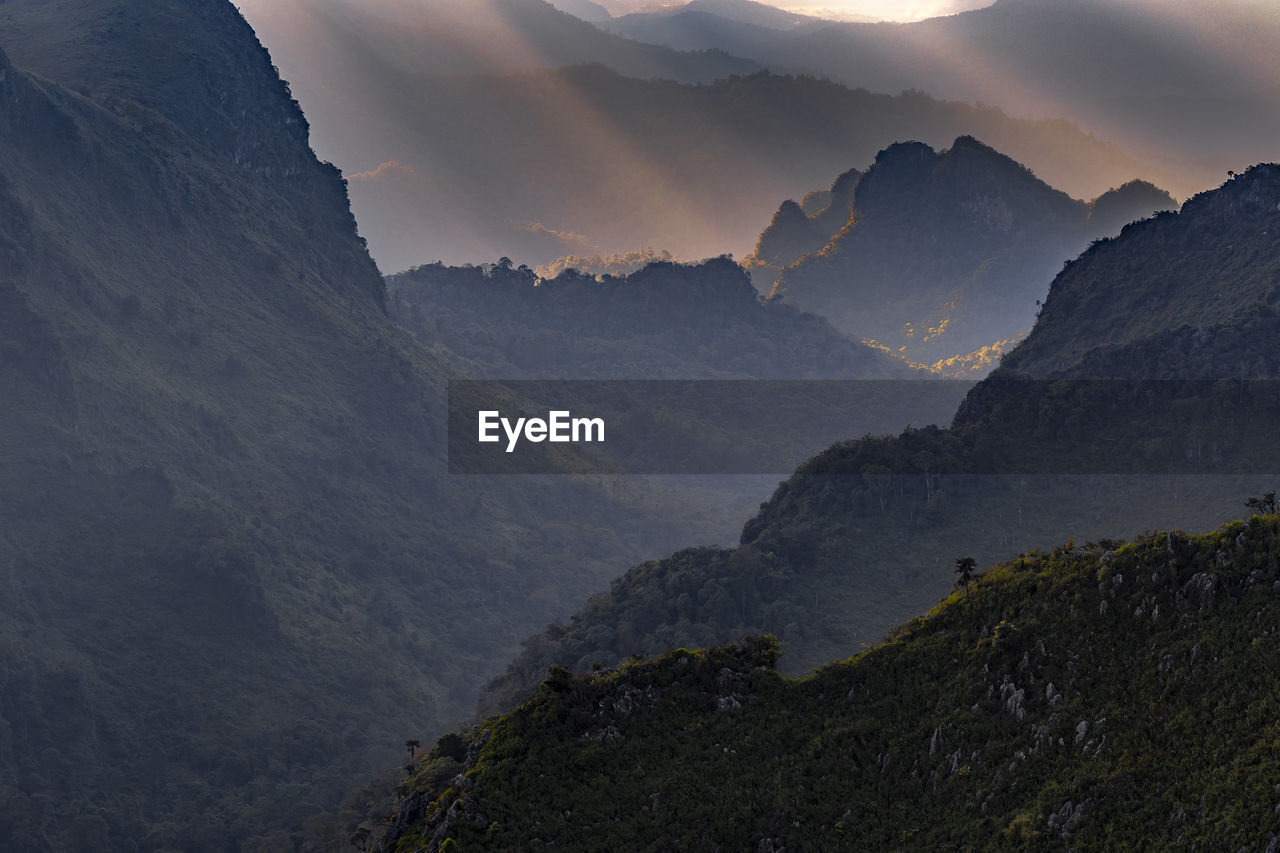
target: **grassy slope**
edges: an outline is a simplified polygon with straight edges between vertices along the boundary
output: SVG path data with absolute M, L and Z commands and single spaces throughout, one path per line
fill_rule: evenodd
M 753 641 L 694 654 L 678 649 L 654 661 L 629 663 L 594 678 L 553 672 L 533 700 L 473 731 L 463 766 L 430 759 L 402 786 L 401 812 L 388 837 L 390 850 L 436 850 L 449 837 L 463 849 L 514 849 L 538 840 L 567 850 L 754 849 L 1111 849 L 1149 845 L 1265 846 L 1273 838 L 1277 686 L 1276 645 L 1280 640 L 1280 520 L 1273 516 L 1232 523 L 1209 535 L 1155 532 L 1121 548 L 1115 543 L 1032 552 L 988 570 L 968 592 L 955 591 L 928 615 L 906 624 L 888 641 L 799 681 L 786 680 L 771 670 L 767 646 Z

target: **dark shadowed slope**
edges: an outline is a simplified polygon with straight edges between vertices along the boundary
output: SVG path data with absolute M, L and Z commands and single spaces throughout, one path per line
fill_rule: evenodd
M 443 414 L 445 361 L 386 318 L 381 278 L 359 239 L 337 170 L 316 160 L 307 143 L 307 124 L 247 25 L 228 2 L 11 0 L 0 10 L 0 230 L 0 568 L 5 576 L 0 622 L 0 848 L 15 850 L 291 849 L 287 834 L 369 772 L 398 760 L 405 737 L 436 732 L 473 705 L 478 685 L 531 630 L 625 564 L 675 542 L 638 499 L 621 507 L 588 483 L 523 480 L 518 490 L 445 476 Z
M 568 271 L 550 280 L 539 280 L 532 271 L 504 266 L 450 268 L 431 264 L 388 278 L 390 315 L 424 340 L 437 341 L 474 364 L 480 376 L 511 379 L 842 379 L 909 378 L 914 373 L 902 362 L 840 335 L 824 320 L 781 304 L 764 304 L 739 266 L 721 257 L 694 266 L 657 262 L 629 275 L 601 279 Z

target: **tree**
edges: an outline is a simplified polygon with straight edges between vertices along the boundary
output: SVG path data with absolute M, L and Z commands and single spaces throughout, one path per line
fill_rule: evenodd
M 975 572 L 976 566 L 976 560 L 971 557 L 960 557 L 955 560 L 955 571 L 958 577 L 958 582 L 963 585 L 966 594 Z
M 416 750 L 420 745 L 420 740 L 411 738 L 405 741 L 405 746 L 409 753 L 411 761 L 413 760 L 416 754 Z
M 1262 497 L 1253 497 L 1246 500 L 1245 503 L 1246 507 L 1256 510 L 1261 514 L 1274 514 L 1278 511 L 1277 492 L 1266 492 Z

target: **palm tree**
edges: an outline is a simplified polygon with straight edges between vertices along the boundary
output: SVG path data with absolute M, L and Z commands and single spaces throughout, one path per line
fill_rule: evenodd
M 976 566 L 976 560 L 971 557 L 960 557 L 955 560 L 955 572 L 958 576 L 958 580 L 964 587 L 966 594 L 975 572 Z

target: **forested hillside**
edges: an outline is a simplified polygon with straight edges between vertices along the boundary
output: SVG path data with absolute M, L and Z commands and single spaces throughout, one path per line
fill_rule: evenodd
M 825 320 L 783 304 L 764 304 L 741 268 L 726 257 L 696 264 L 652 263 L 630 275 L 597 277 L 568 270 L 549 280 L 540 280 L 533 271 L 504 262 L 484 267 L 423 266 L 388 278 L 389 315 L 419 336 L 473 362 L 483 376 L 510 379 L 700 379 L 723 378 L 776 379 L 843 379 L 910 378 L 917 374 L 902 361 L 840 335 Z
M 445 357 L 422 346 L 385 316 L 383 282 L 357 233 L 338 171 L 311 154 L 306 120 L 244 20 L 224 1 L 12 0 L 0 6 L 0 295 L 0 565 L 6 578 L 0 609 L 0 848 L 25 851 L 293 849 L 289 834 L 372 772 L 396 762 L 406 735 L 442 730 L 473 707 L 479 680 L 509 659 L 521 638 L 628 564 L 690 540 L 712 539 L 703 510 L 686 502 L 656 516 L 646 487 L 602 489 L 587 481 L 461 482 L 447 478 L 444 444 Z
M 1009 366 L 972 389 L 950 429 L 910 429 L 895 437 L 868 437 L 834 446 L 799 469 L 744 527 L 739 549 L 692 549 L 634 568 L 565 624 L 554 624 L 533 639 L 493 690 L 486 707 L 500 709 L 534 685 L 551 663 L 579 670 L 677 646 L 704 647 L 752 633 L 777 633 L 788 653 L 782 664 L 793 674 L 847 655 L 929 606 L 951 584 L 953 558 L 966 554 L 985 564 L 1066 538 L 1124 537 L 1160 525 L 1207 527 L 1233 517 L 1242 495 L 1264 491 L 1278 467 L 1267 424 L 1277 416 L 1275 340 L 1266 287 L 1277 259 L 1277 243 L 1268 236 L 1280 223 L 1280 169 L 1265 164 L 1188 203 L 1182 211 L 1127 228 L 1117 239 L 1095 245 L 1056 278 L 1047 302 L 1066 306 L 1069 293 L 1088 293 L 1098 299 L 1148 299 L 1161 315 L 1154 325 L 1137 316 L 1126 347 L 1105 326 L 1046 310 L 1029 340 L 1005 359 Z M 1219 283 L 1222 307 L 1214 314 L 1200 313 L 1204 276 L 1166 277 L 1167 268 L 1202 269 L 1214 257 L 1236 265 Z M 1072 367 L 1043 371 L 1017 368 L 1046 363 L 1045 350 L 1055 338 L 1069 343 L 1062 351 Z M 1159 358 L 1160 372 L 1142 369 L 1150 358 Z M 1031 381 L 1053 376 L 1075 381 Z
M 398 808 L 383 838 L 386 850 L 508 849 L 513 845 L 573 850 L 1014 849 L 1228 848 L 1265 850 L 1275 846 L 1276 704 L 1280 631 L 1280 521 L 1274 514 L 1231 523 L 1208 535 L 1151 532 L 1134 541 L 1068 542 L 1049 551 L 1031 551 L 974 576 L 929 613 L 898 628 L 888 640 L 801 680 L 788 680 L 772 669 L 781 650 L 767 637 L 698 652 L 675 649 L 652 661 L 631 660 L 590 677 L 556 669 L 526 704 L 438 743 L 401 785 Z

